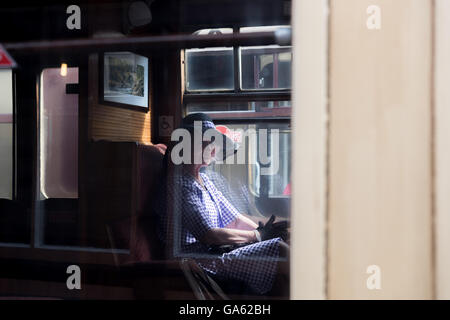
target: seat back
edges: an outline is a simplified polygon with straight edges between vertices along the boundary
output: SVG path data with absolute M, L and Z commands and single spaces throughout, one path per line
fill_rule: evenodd
M 131 255 L 134 261 L 147 261 L 161 259 L 163 255 L 163 249 L 162 244 L 158 237 L 158 223 L 157 219 L 158 193 L 160 187 L 163 179 L 163 159 L 164 155 L 160 148 L 152 145 L 137 145 L 136 183 L 136 208 L 135 223 L 133 223 L 132 236 L 130 246 Z
M 132 182 L 133 197 L 128 201 L 132 201 L 128 206 L 132 212 L 127 218 L 115 219 L 110 220 L 106 225 L 106 229 L 111 247 L 115 249 L 120 248 L 130 248 L 130 254 L 128 258 L 120 260 L 117 256 L 115 259 L 118 265 L 131 262 L 141 262 L 161 259 L 163 255 L 163 248 L 158 236 L 158 223 L 156 214 L 157 198 L 157 194 L 162 181 L 163 155 L 162 149 L 152 145 L 132 144 L 135 146 L 132 150 L 133 155 L 128 159 L 133 159 L 129 165 L 132 168 L 131 173 L 133 177 Z
M 83 229 L 82 246 L 103 247 L 108 247 L 110 241 L 106 226 L 113 222 L 132 218 L 135 213 L 136 199 L 136 156 L 137 142 L 104 141 L 92 141 L 88 143 L 83 162 L 83 170 L 80 170 L 79 192 L 79 207 L 83 216 L 81 223 Z M 116 242 L 117 249 L 128 249 L 128 244 L 121 246 L 122 242 Z

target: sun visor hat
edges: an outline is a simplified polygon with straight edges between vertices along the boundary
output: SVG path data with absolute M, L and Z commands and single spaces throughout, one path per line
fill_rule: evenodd
M 187 116 L 182 120 L 180 127 L 192 132 L 196 129 L 200 129 L 201 127 L 202 134 L 211 129 L 215 130 L 218 136 L 222 137 L 221 141 L 213 141 L 215 145 L 216 149 L 216 155 L 223 154 L 223 159 L 216 159 L 223 161 L 230 156 L 235 154 L 240 146 L 236 143 L 229 137 L 218 130 L 212 120 L 209 116 L 203 113 L 195 113 Z

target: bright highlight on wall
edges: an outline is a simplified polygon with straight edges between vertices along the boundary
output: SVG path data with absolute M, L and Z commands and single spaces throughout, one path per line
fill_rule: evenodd
M 66 63 L 62 63 L 61 66 L 60 71 L 60 75 L 64 77 L 67 76 L 67 69 L 68 67 Z

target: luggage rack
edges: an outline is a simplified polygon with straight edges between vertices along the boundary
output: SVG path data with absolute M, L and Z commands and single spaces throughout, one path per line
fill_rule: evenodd
M 94 38 L 67 40 L 37 41 L 14 43 L 5 43 L 4 48 L 14 55 L 19 55 L 36 54 L 46 52 L 54 54 L 61 53 L 75 53 L 112 50 L 110 51 L 131 50 L 150 50 L 173 49 L 198 48 L 224 46 L 255 46 L 279 44 L 284 45 L 290 44 L 291 38 L 290 32 L 281 32 L 272 31 L 268 32 L 242 33 L 207 35 L 179 34 L 173 35 L 144 36 L 134 37 Z

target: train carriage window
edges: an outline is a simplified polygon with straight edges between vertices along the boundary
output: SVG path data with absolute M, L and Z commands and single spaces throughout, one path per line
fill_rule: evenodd
M 225 91 L 234 89 L 233 70 L 234 57 L 233 48 L 222 47 L 222 48 L 190 49 L 185 50 L 186 58 L 186 90 L 191 92 L 200 91 Z M 232 29 L 227 28 L 221 29 L 209 29 L 201 30 L 195 33 L 200 35 L 211 34 L 225 34 L 232 33 Z
M 40 156 L 41 192 L 43 197 L 48 198 L 78 198 L 78 94 L 66 94 L 66 84 L 71 83 L 78 83 L 78 68 L 68 68 L 65 75 L 61 75 L 60 68 L 50 68 L 44 70 L 41 75 L 41 94 L 40 117 Z
M 290 159 L 291 154 L 290 147 L 291 130 L 288 123 L 278 122 L 266 122 L 259 121 L 248 124 L 234 124 L 218 125 L 219 129 L 226 127 L 231 135 L 235 137 L 245 153 L 245 163 L 239 163 L 236 156 L 232 164 L 220 163 L 207 167 L 206 172 L 220 190 L 235 207 L 241 212 L 256 216 L 260 215 L 269 216 L 273 214 L 283 217 L 289 217 L 290 199 L 290 174 L 291 170 Z M 257 134 L 254 140 L 248 137 L 243 138 L 240 136 L 253 129 L 256 133 L 266 130 L 267 134 Z M 267 150 L 261 150 L 261 145 L 267 145 Z M 262 139 L 266 139 L 264 144 L 260 143 Z M 275 129 L 279 134 L 274 134 Z M 263 160 L 267 156 L 267 161 Z
M 241 87 L 243 90 L 266 89 L 286 89 L 291 87 L 291 65 L 292 55 L 289 48 L 284 48 L 276 46 L 272 46 L 268 47 L 244 47 L 240 49 L 241 68 Z
M 186 89 L 189 91 L 224 91 L 233 89 L 233 48 L 215 48 L 213 49 L 196 49 L 186 50 L 186 59 L 187 63 L 186 74 Z
M 78 68 L 72 67 L 66 69 L 58 68 L 47 68 L 42 71 L 40 81 L 39 143 L 39 196 L 37 208 L 36 241 L 38 245 L 77 245 L 78 193 L 78 94 L 66 94 L 66 84 L 78 83 Z
M 10 70 L 4 69 L 0 71 L 0 150 L 0 172 L 2 172 L 2 177 L 0 180 L 0 199 L 5 199 L 12 200 L 13 198 L 13 154 L 13 117 L 12 86 L 12 71 Z
M 286 89 L 291 89 L 291 68 L 292 54 L 290 46 L 283 46 L 273 45 L 271 46 L 241 47 L 239 51 L 240 53 L 241 79 L 241 90 Z M 240 28 L 240 33 L 246 33 L 266 31 L 274 31 L 281 28 L 286 28 L 286 26 L 265 26 L 261 27 L 248 27 Z
M 10 246 L 27 246 L 29 242 L 29 235 L 28 212 L 23 202 L 17 199 L 16 184 L 16 132 L 17 128 L 16 124 L 13 101 L 13 73 L 11 69 L 0 69 L 0 170 L 1 174 L 0 181 L 0 244 Z
M 269 216 L 273 214 L 283 217 L 289 217 L 290 201 L 290 162 L 291 154 L 290 149 L 291 135 L 290 125 L 291 103 L 290 99 L 292 50 L 290 46 L 271 45 L 267 46 L 229 48 L 230 59 L 234 59 L 234 66 L 239 65 L 238 69 L 233 68 L 233 62 L 226 63 L 219 59 L 192 60 L 190 55 L 197 49 L 185 50 L 186 90 L 184 94 L 185 114 L 200 112 L 208 113 L 224 130 L 231 132 L 244 132 L 250 129 L 258 132 L 256 140 L 245 138 L 239 142 L 245 149 L 245 163 L 221 164 L 217 163 L 207 168 L 206 172 L 222 192 L 241 212 L 256 216 Z M 234 27 L 234 32 L 250 32 L 273 31 L 290 26 Z M 205 86 L 197 86 L 194 91 L 190 80 L 195 69 L 198 74 L 205 73 L 218 79 L 204 79 Z M 204 55 L 217 56 L 224 53 L 216 48 L 202 48 L 200 52 Z M 197 34 L 208 34 L 212 29 L 198 31 Z M 225 87 L 232 90 L 219 96 Z M 229 82 L 228 86 L 220 86 L 215 84 Z M 218 91 L 219 95 L 211 95 L 211 91 Z M 261 158 L 265 152 L 268 162 Z M 265 145 L 267 150 L 261 150 L 261 145 Z M 266 136 L 258 133 L 263 131 L 267 132 Z M 208 71 L 209 69 L 221 72 L 216 73 Z M 236 52 L 238 56 L 231 55 Z
M 268 180 L 267 197 L 270 198 L 289 198 L 290 194 L 290 172 L 291 170 L 290 165 L 291 149 L 290 151 L 291 131 L 288 124 L 277 124 L 270 123 L 266 126 L 269 132 L 273 129 L 278 130 L 278 135 L 268 135 L 267 139 L 268 149 L 268 153 L 272 160 L 278 159 L 277 163 L 270 166 L 269 174 L 267 176 Z

